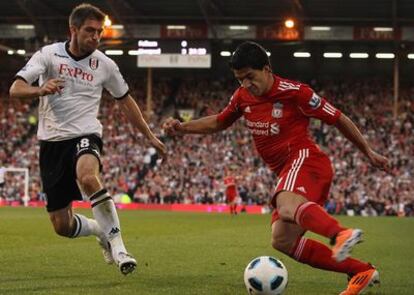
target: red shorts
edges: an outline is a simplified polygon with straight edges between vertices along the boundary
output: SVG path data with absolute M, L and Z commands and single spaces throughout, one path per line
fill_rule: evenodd
M 233 202 L 235 199 L 237 195 L 236 187 L 235 186 L 231 186 L 231 187 L 226 188 L 226 193 L 225 191 L 226 198 L 226 202 L 229 203 Z
M 333 176 L 333 172 L 330 160 L 325 154 L 318 150 L 313 148 L 306 148 L 298 151 L 286 162 L 279 175 L 279 180 L 276 186 L 274 195 L 272 201 L 272 206 L 276 209 L 276 200 L 278 192 L 289 191 L 303 196 L 308 200 L 323 205 L 329 195 L 329 191 Z M 278 211 L 275 209 L 272 214 L 272 223 L 279 219 Z

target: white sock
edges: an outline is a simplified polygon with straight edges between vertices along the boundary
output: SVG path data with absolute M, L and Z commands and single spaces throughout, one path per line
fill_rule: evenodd
M 99 226 L 95 220 L 93 219 L 88 218 L 80 214 L 74 214 L 74 218 L 75 226 L 74 230 L 71 236 L 71 238 L 75 238 L 80 237 L 94 235 L 94 236 L 98 236 L 102 235 L 102 231 L 100 230 Z
M 92 211 L 97 223 L 107 239 L 110 242 L 113 253 L 117 253 L 122 252 L 127 253 L 122 239 L 120 225 L 115 205 L 111 197 L 105 188 L 88 197 L 91 201 Z

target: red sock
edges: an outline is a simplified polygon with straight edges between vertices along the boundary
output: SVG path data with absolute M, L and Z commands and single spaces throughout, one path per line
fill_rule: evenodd
M 332 257 L 332 252 L 330 248 L 323 244 L 317 241 L 309 239 L 303 238 L 299 238 L 290 256 L 297 261 L 311 266 L 316 268 L 321 269 L 343 273 L 353 275 L 359 272 L 362 272 L 372 268 L 370 264 L 352 258 L 348 258 L 341 262 L 336 262 Z
M 234 204 L 233 207 L 233 213 L 236 214 L 237 212 L 237 204 Z
M 330 238 L 334 237 L 336 234 L 345 229 L 339 225 L 338 221 L 329 215 L 322 207 L 317 204 L 313 202 L 305 202 L 299 206 L 296 210 L 294 217 L 295 221 L 299 225 L 304 229 L 316 233 L 325 237 Z

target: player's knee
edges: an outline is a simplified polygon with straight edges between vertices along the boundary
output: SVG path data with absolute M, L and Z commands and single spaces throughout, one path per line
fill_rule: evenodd
M 279 216 L 283 221 L 293 221 L 294 219 L 295 209 L 290 206 L 281 206 L 277 208 L 279 209 L 278 210 Z
M 96 191 L 96 187 L 100 186 L 99 185 L 99 182 L 96 175 L 92 174 L 85 174 L 78 177 L 79 182 L 81 186 L 85 192 L 92 192 Z
M 283 253 L 288 254 L 289 254 L 291 248 L 291 244 L 289 240 L 281 236 L 275 236 L 277 237 L 272 237 L 272 242 L 271 240 L 272 246 L 273 248 Z

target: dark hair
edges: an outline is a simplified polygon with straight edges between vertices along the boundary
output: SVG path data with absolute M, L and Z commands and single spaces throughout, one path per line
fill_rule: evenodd
M 235 51 L 230 60 L 229 65 L 231 69 L 239 70 L 243 68 L 249 67 L 253 69 L 260 70 L 266 65 L 271 66 L 269 58 L 265 49 L 260 45 L 254 42 L 250 41 L 246 41 L 237 47 L 236 51 Z
M 69 17 L 69 23 L 70 27 L 72 25 L 78 28 L 80 28 L 87 19 L 94 19 L 98 21 L 104 21 L 106 15 L 97 7 L 92 5 L 88 3 L 82 3 L 74 8 L 71 13 Z

